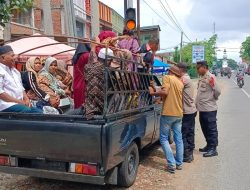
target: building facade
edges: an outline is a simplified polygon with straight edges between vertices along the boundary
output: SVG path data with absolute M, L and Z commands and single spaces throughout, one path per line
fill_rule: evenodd
M 111 30 L 117 33 L 117 35 L 122 34 L 123 29 L 124 25 L 124 18 L 115 11 L 108 6 L 101 2 L 97 0 L 34 0 L 33 7 L 29 8 L 27 12 L 13 11 L 13 17 L 9 26 L 8 33 L 10 33 L 10 38 L 14 39 L 14 38 L 26 35 L 31 35 L 37 33 L 52 35 L 55 35 L 55 40 L 63 42 L 67 41 L 66 36 L 74 36 L 82 38 L 91 38 L 98 35 L 100 31 L 105 30 Z M 90 7 L 98 7 L 93 9 Z
M 74 10 L 76 21 L 76 35 L 77 37 L 81 37 L 82 38 L 86 36 L 86 26 L 87 18 L 86 11 L 85 0 L 73 0 L 74 6 Z
M 161 30 L 159 25 L 154 25 L 152 26 L 145 26 L 140 28 L 140 40 L 141 44 L 147 43 L 150 39 L 154 37 L 159 39 L 160 41 L 160 32 Z M 160 50 L 160 47 L 159 48 Z
M 111 9 L 112 13 L 112 29 L 117 35 L 122 34 L 124 26 L 124 18 L 118 13 L 113 9 Z
M 99 11 L 100 27 L 100 31 L 107 30 L 112 30 L 112 12 L 110 7 L 109 7 L 103 3 L 99 1 Z
M 87 21 L 86 22 L 86 36 L 84 37 L 89 38 L 91 38 L 92 35 L 91 34 L 92 30 L 91 32 L 91 4 L 90 0 L 85 0 L 86 17 Z
M 44 10 L 44 2 L 43 4 L 41 0 L 35 0 L 34 3 L 33 7 L 29 8 L 26 12 L 21 12 L 18 10 L 16 10 L 12 12 L 13 16 L 11 20 L 10 25 L 9 31 L 10 35 L 8 38 L 12 39 L 23 35 L 31 35 L 35 33 L 44 33 L 45 29 L 44 20 L 44 15 L 48 14 L 46 10 Z M 4 40 L 10 40 L 8 39 L 4 38 L 6 39 Z M 49 26 L 52 27 L 52 26 L 53 25 Z
M 69 28 L 66 27 L 66 23 L 68 22 L 67 18 L 71 17 L 67 13 L 64 8 L 64 0 L 35 0 L 32 7 L 25 12 L 13 11 L 13 16 L 10 23 L 10 38 L 13 39 L 20 36 L 27 35 L 31 35 L 37 33 L 45 34 L 50 35 L 71 35 Z M 65 39 L 62 39 L 55 37 L 56 40 L 61 41 L 65 41 Z

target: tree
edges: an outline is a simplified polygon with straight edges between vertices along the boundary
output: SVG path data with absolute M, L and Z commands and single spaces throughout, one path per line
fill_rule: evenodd
M 217 36 L 216 34 L 207 40 L 201 41 L 189 43 L 182 48 L 182 61 L 188 64 L 189 66 L 189 74 L 193 77 L 197 76 L 196 69 L 195 65 L 192 62 L 192 49 L 193 45 L 203 45 L 205 48 L 205 59 L 208 63 L 211 68 L 213 64 L 216 60 L 215 51 L 215 46 L 217 38 Z
M 248 36 L 244 42 L 242 44 L 240 52 L 240 56 L 243 58 L 248 60 L 249 62 L 250 60 L 250 36 Z
M 212 66 L 214 61 L 215 61 L 216 57 L 215 56 L 215 46 L 217 38 L 217 35 L 213 35 L 208 41 L 201 41 L 189 43 L 183 47 L 182 52 L 183 57 L 183 61 L 187 63 L 192 64 L 192 49 L 193 45 L 203 45 L 205 48 L 205 60 L 208 62 L 209 66 Z
M 178 50 L 178 47 L 175 47 L 175 51 L 173 57 L 174 62 L 177 62 L 175 63 L 179 62 L 180 56 L 180 54 Z
M 10 21 L 12 14 L 11 14 L 13 10 L 23 11 L 27 11 L 27 8 L 29 8 L 33 5 L 33 1 L 35 0 L 0 0 L 0 25 L 4 27 L 6 22 L 7 24 Z

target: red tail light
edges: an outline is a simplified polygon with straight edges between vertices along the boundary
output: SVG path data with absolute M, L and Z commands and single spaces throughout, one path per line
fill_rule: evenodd
M 10 158 L 7 156 L 0 156 L 0 165 L 10 166 Z
M 95 165 L 84 164 L 76 163 L 70 163 L 70 172 L 75 173 L 89 175 L 97 175 L 97 166 Z
M 83 170 L 83 174 L 90 175 L 96 175 L 97 173 L 97 171 L 96 166 L 89 165 L 85 164 L 82 165 L 84 165 Z

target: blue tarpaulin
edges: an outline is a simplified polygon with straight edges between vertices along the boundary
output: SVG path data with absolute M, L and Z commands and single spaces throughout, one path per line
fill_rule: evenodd
M 154 58 L 154 63 L 153 67 L 170 67 L 170 65 L 166 63 L 159 61 L 161 60 L 155 59 Z
M 171 66 L 169 64 L 162 62 L 156 59 L 154 59 L 153 72 L 154 73 L 158 73 L 161 74 L 159 73 L 163 74 L 166 73 L 167 69 Z

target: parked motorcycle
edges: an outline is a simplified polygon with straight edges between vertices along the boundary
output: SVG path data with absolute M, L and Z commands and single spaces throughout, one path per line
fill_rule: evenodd
M 241 89 L 243 87 L 244 83 L 244 77 L 242 76 L 237 76 L 237 84 Z

